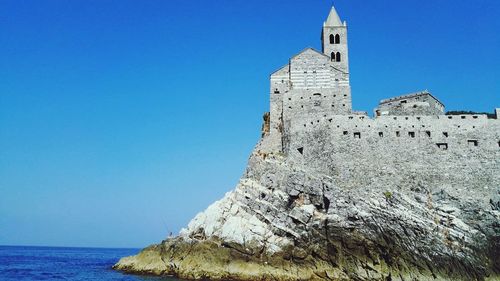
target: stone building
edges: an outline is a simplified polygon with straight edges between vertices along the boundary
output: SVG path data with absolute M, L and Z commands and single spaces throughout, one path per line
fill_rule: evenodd
M 365 113 L 353 110 L 349 78 L 348 33 L 347 23 L 342 21 L 333 6 L 322 28 L 322 52 L 309 47 L 292 57 L 287 64 L 270 75 L 270 112 L 267 116 L 262 147 L 268 152 L 279 152 L 292 157 L 296 156 L 299 161 L 309 161 L 312 165 L 318 157 L 317 153 L 329 153 L 340 156 L 339 150 L 347 152 L 344 161 L 353 157 L 366 158 L 366 164 L 373 163 L 375 153 L 380 161 L 386 158 L 390 161 L 404 158 L 409 155 L 408 150 L 417 151 L 420 159 L 427 162 L 427 156 L 432 158 L 435 152 L 446 150 L 461 152 L 471 148 L 486 154 L 493 151 L 497 154 L 500 149 L 500 130 L 499 109 L 496 110 L 497 119 L 489 119 L 485 114 L 444 116 L 445 105 L 428 91 L 423 91 L 382 100 L 374 112 L 375 117 L 371 118 Z M 385 152 L 379 155 L 380 150 Z
M 414 93 L 391 98 L 382 100 L 379 105 L 375 112 L 375 116 L 390 115 L 438 115 L 444 115 L 444 105 L 436 98 L 432 94 L 427 91 L 421 91 L 423 92 Z

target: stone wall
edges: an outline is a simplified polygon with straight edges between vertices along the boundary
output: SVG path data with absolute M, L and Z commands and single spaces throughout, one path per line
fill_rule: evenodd
M 395 115 L 399 116 L 410 115 L 444 115 L 444 105 L 430 94 L 431 93 L 426 92 L 422 92 L 422 93 L 406 95 L 392 98 L 381 101 L 378 107 L 375 111 L 375 116 L 386 115 Z
M 284 137 L 284 150 L 286 155 L 296 161 L 304 164 L 320 173 L 332 175 L 339 186 L 345 188 L 362 188 L 374 185 L 394 188 L 424 185 L 436 187 L 443 185 L 482 189 L 498 188 L 500 184 L 500 120 L 488 118 L 484 115 L 440 116 L 386 116 L 373 119 L 365 116 L 316 115 L 306 119 L 291 121 Z
M 291 58 L 289 64 L 281 68 L 271 75 L 270 96 L 270 136 L 265 147 L 271 147 L 280 148 L 283 136 L 284 127 L 292 120 L 299 120 L 311 115 L 320 114 L 350 114 L 352 110 L 351 90 L 349 84 L 349 74 L 338 70 L 333 65 L 328 56 L 309 48 Z

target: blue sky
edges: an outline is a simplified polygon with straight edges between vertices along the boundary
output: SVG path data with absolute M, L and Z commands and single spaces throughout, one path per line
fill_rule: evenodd
M 320 48 L 321 27 L 332 2 L 316 0 L 287 1 L 201 0 L 72 0 L 0 0 L 0 244 L 120 247 L 141 247 L 161 240 L 171 231 L 175 233 L 197 213 L 234 188 L 245 167 L 248 156 L 259 138 L 262 114 L 268 110 L 269 74 L 287 62 L 288 58 L 306 47 Z M 449 111 L 461 109 L 492 112 L 495 106 L 500 107 L 500 19 L 500 2 L 496 0 L 336 0 L 336 9 L 349 26 L 350 66 L 354 108 L 371 112 L 381 98 L 428 89 L 445 103 Z

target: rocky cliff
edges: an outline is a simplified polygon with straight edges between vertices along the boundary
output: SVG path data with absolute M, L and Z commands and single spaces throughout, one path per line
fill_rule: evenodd
M 265 136 L 251 155 L 247 168 L 237 187 L 194 218 L 179 236 L 149 247 L 137 255 L 121 259 L 113 268 L 130 273 L 179 276 L 188 279 L 234 280 L 500 280 L 500 150 L 486 155 L 453 155 L 470 159 L 472 166 L 461 160 L 463 165 L 437 169 L 448 174 L 437 180 L 431 171 L 436 164 L 416 161 L 416 165 L 409 166 L 397 161 L 378 162 L 373 165 L 356 163 L 359 157 L 346 155 L 345 161 L 334 165 L 335 169 L 327 165 L 319 168 L 318 163 L 328 163 L 333 155 L 340 155 L 345 152 L 320 149 L 307 161 L 267 149 Z M 343 180 L 347 173 L 361 179 L 354 185 L 352 180 Z M 319 138 L 310 133 L 311 141 Z M 406 173 L 396 173 L 401 167 Z M 342 168 L 342 173 L 337 172 L 338 167 Z

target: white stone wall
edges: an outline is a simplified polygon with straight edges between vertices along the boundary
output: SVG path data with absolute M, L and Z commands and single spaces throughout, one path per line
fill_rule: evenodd
M 291 121 L 284 146 L 286 154 L 295 161 L 305 163 L 317 172 L 332 175 L 340 187 L 351 188 L 375 185 L 392 187 L 418 185 L 415 180 L 421 181 L 422 185 L 430 185 L 434 186 L 445 185 L 484 189 L 500 188 L 500 120 L 488 118 L 484 115 L 440 116 L 390 116 L 373 119 L 365 116 L 316 115 L 306 119 Z
M 397 97 L 389 99 L 382 100 L 379 105 L 375 111 L 375 116 L 386 115 L 432 115 L 444 115 L 444 105 L 435 98 L 428 92 L 423 92 L 420 94 L 415 94 Z
M 290 59 L 290 78 L 292 89 L 311 89 L 330 88 L 334 86 L 334 73 L 331 68 L 331 64 L 329 58 L 325 55 L 311 49 L 307 49 Z
M 283 137 L 282 133 L 287 130 L 286 127 L 290 120 L 301 119 L 310 115 L 319 114 L 350 114 L 352 110 L 351 90 L 349 84 L 349 75 L 340 71 L 333 66 L 329 58 L 323 54 L 310 48 L 291 58 L 289 64 L 283 67 L 271 75 L 270 96 L 270 137 L 267 141 L 273 143 L 273 147 L 281 149 L 281 146 Z

